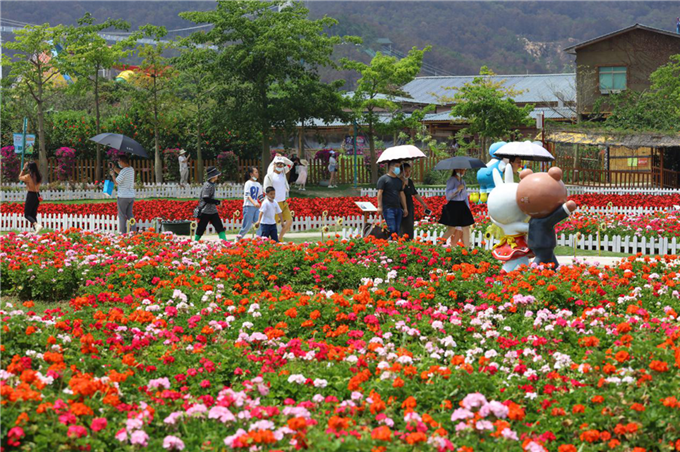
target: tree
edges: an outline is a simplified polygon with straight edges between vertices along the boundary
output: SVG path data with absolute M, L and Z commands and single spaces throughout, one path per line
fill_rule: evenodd
M 70 26 L 65 29 L 64 46 L 66 50 L 64 59 L 69 74 L 75 75 L 74 92 L 81 93 L 92 90 L 94 98 L 95 114 L 95 128 L 96 134 L 101 133 L 100 98 L 100 88 L 103 82 L 99 71 L 106 69 L 110 69 L 131 53 L 126 49 L 133 46 L 136 38 L 134 36 L 128 39 L 109 46 L 104 39 L 97 33 L 110 28 L 127 31 L 130 27 L 126 21 L 109 19 L 101 24 L 95 24 L 91 15 L 87 12 L 84 17 L 78 20 L 78 26 Z M 101 145 L 96 145 L 96 156 L 95 179 L 101 181 L 102 171 L 102 152 Z
M 342 60 L 343 67 L 357 72 L 362 76 L 357 82 L 357 86 L 349 100 L 356 119 L 365 123 L 368 127 L 371 173 L 372 184 L 377 182 L 378 170 L 375 149 L 375 137 L 376 127 L 380 124 L 379 112 L 384 111 L 390 113 L 396 111 L 400 106 L 394 101 L 397 96 L 409 97 L 400 87 L 415 79 L 420 71 L 424 53 L 430 50 L 429 46 L 421 50 L 413 47 L 405 58 L 401 59 L 377 53 L 369 65 L 356 61 Z
M 159 127 L 160 123 L 159 116 L 171 98 L 171 86 L 173 74 L 173 69 L 169 64 L 169 60 L 162 54 L 167 50 L 173 48 L 174 44 L 170 42 L 160 42 L 167 33 L 166 28 L 147 25 L 140 28 L 145 36 L 157 41 L 155 45 L 147 44 L 138 47 L 137 54 L 142 60 L 139 68 L 141 73 L 135 81 L 142 104 L 141 111 L 147 111 L 150 105 L 152 114 L 151 121 L 153 126 L 154 140 L 154 166 L 156 183 L 163 183 L 163 162 L 161 154 L 159 139 Z
M 283 127 L 302 116 L 300 111 L 316 100 L 296 95 L 300 87 L 296 80 L 306 79 L 305 87 L 309 87 L 308 83 L 320 84 L 319 68 L 333 65 L 331 58 L 334 46 L 351 39 L 328 35 L 325 30 L 338 22 L 327 17 L 312 21 L 308 17 L 309 12 L 300 2 L 280 1 L 232 1 L 218 0 L 216 9 L 212 11 L 184 12 L 179 16 L 198 24 L 213 23 L 213 28 L 206 32 L 197 32 L 191 35 L 191 40 L 197 44 L 211 44 L 217 46 L 217 59 L 212 69 L 215 75 L 233 81 L 221 93 L 221 97 L 229 97 L 236 100 L 229 112 L 243 121 L 256 124 L 261 134 L 263 171 L 267 169 L 271 158 L 270 149 L 270 137 L 272 128 Z
M 5 43 L 5 48 L 16 52 L 10 61 L 3 55 L 2 65 L 11 66 L 10 76 L 17 80 L 16 84 L 26 89 L 36 104 L 38 122 L 39 166 L 42 173 L 47 175 L 47 159 L 45 125 L 46 104 L 54 93 L 53 87 L 63 68 L 63 62 L 61 58 L 52 54 L 54 49 L 53 43 L 58 42 L 62 39 L 64 30 L 61 26 L 51 27 L 47 24 L 33 26 L 27 26 L 15 33 L 15 41 Z
M 199 182 L 203 182 L 204 169 L 202 147 L 203 124 L 207 117 L 206 113 L 214 104 L 211 100 L 211 95 L 219 86 L 221 78 L 216 78 L 211 70 L 214 65 L 217 54 L 214 50 L 208 47 L 197 45 L 189 39 L 182 39 L 179 45 L 181 55 L 173 59 L 174 68 L 178 71 L 175 88 L 178 96 L 185 101 L 184 110 L 185 114 L 190 112 L 191 124 L 196 141 L 197 158 L 196 160 Z
M 512 97 L 520 93 L 510 87 L 504 87 L 504 80 L 493 80 L 494 72 L 483 66 L 478 77 L 474 78 L 472 82 L 466 83 L 450 98 L 441 98 L 440 101 L 454 103 L 450 115 L 454 118 L 464 118 L 469 125 L 460 131 L 458 137 L 473 135 L 480 139 L 480 147 L 484 153 L 491 141 L 509 137 L 519 125 L 529 125 L 533 122 L 529 115 L 535 105 L 530 104 L 520 108 L 515 103 Z
M 613 95 L 606 99 L 607 108 L 610 112 L 604 123 L 604 127 L 641 131 L 651 131 L 676 132 L 680 131 L 680 54 L 672 56 L 668 64 L 660 67 L 650 75 L 651 84 L 650 89 L 642 92 L 627 90 L 619 94 Z M 596 103 L 595 110 L 598 114 L 605 101 L 604 98 Z

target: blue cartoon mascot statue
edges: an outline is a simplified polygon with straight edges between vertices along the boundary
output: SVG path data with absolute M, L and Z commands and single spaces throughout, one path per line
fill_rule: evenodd
M 493 175 L 494 171 L 498 172 L 498 176 L 502 177 L 507 161 L 504 159 L 500 159 L 495 156 L 496 151 L 506 144 L 506 142 L 495 142 L 489 148 L 489 153 L 492 159 L 488 162 L 486 167 L 480 169 L 477 173 L 477 179 L 480 186 L 480 202 L 486 202 L 489 193 L 494 189 L 495 185 Z

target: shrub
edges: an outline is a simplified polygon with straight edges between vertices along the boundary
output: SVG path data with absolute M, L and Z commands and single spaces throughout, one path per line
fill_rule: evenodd
M 20 173 L 20 159 L 14 151 L 14 146 L 6 146 L 1 149 L 0 154 L 1 173 L 4 182 L 18 182 L 18 177 Z
M 425 175 L 423 182 L 424 185 L 441 185 L 445 184 L 447 180 L 450 175 L 450 172 L 430 169 Z
M 222 173 L 221 179 L 223 180 L 236 181 L 238 178 L 238 169 L 239 165 L 238 158 L 236 154 L 230 151 L 226 151 L 219 154 L 217 158 L 218 166 Z
M 180 177 L 179 172 L 179 162 L 178 160 L 180 148 L 173 148 L 171 149 L 166 149 L 163 151 L 164 169 L 163 180 L 169 182 L 178 182 Z
M 67 181 L 73 176 L 76 160 L 76 153 L 75 149 L 68 147 L 62 147 L 56 150 L 57 163 L 56 174 L 58 180 L 63 181 Z
M 124 152 L 113 148 L 110 148 L 106 153 L 107 158 L 112 162 L 114 162 L 114 163 L 118 161 L 119 157 L 125 154 Z

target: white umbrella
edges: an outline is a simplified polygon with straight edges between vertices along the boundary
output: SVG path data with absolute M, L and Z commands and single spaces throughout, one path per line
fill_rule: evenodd
M 385 149 L 377 161 L 379 163 L 390 161 L 403 160 L 409 160 L 422 158 L 426 158 L 426 155 L 415 146 L 411 145 L 402 145 L 400 146 L 396 146 Z
M 524 160 L 548 162 L 554 160 L 554 157 L 544 148 L 540 145 L 529 141 L 525 141 L 521 142 L 511 142 L 504 145 L 495 152 L 495 156 L 500 158 L 519 157 Z

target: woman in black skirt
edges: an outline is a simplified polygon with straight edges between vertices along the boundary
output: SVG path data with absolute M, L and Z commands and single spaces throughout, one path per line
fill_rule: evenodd
M 18 179 L 26 184 L 27 194 L 24 210 L 24 215 L 36 232 L 39 232 L 43 227 L 37 220 L 37 213 L 40 201 L 39 189 L 42 181 L 42 177 L 37 165 L 35 162 L 26 162 Z
M 447 226 L 447 230 L 442 238 L 446 241 L 453 236 L 452 242 L 455 246 L 461 239 L 465 247 L 469 247 L 470 243 L 470 226 L 475 222 L 469 206 L 468 194 L 463 177 L 466 171 L 465 169 L 456 169 L 452 172 L 452 176 L 448 179 L 445 193 L 448 202 L 443 209 L 439 223 Z

